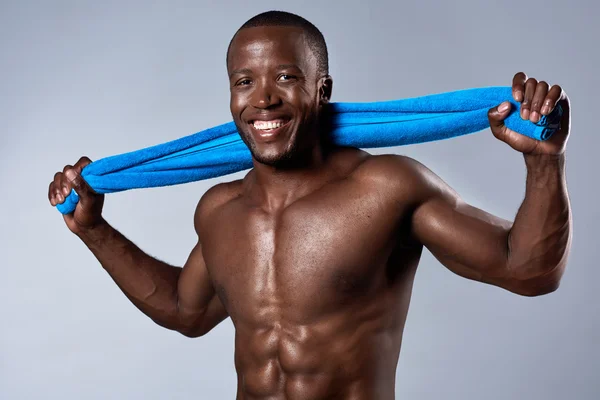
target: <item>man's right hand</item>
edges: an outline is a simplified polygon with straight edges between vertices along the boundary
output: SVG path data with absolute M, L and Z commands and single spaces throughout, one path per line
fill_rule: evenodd
M 84 156 L 80 158 L 74 166 L 69 165 L 65 166 L 62 172 L 57 172 L 49 186 L 48 197 L 50 202 L 54 207 L 58 204 L 62 204 L 73 188 L 77 192 L 79 199 L 75 211 L 69 214 L 63 215 L 65 222 L 70 230 L 77 235 L 84 233 L 89 230 L 94 228 L 105 221 L 101 216 L 104 200 L 104 195 L 96 193 L 85 181 L 81 176 L 81 172 L 84 167 L 92 162 L 89 158 Z

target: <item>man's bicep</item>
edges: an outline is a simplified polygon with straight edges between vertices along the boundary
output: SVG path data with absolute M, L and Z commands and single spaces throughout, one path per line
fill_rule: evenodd
M 189 336 L 199 336 L 208 332 L 226 318 L 228 314 L 217 294 L 210 278 L 202 252 L 202 247 L 199 241 L 192 251 L 184 266 L 179 278 L 178 287 L 178 309 L 181 321 L 187 328 Z
M 226 182 L 214 186 L 204 193 L 196 208 L 194 216 L 194 226 L 198 239 L 197 243 L 190 254 L 180 275 L 178 286 L 178 308 L 180 317 L 190 332 L 190 336 L 199 336 L 208 332 L 227 317 L 228 313 L 217 294 L 209 273 L 204 257 L 201 241 L 202 234 L 210 234 L 208 229 L 213 223 L 210 219 L 216 208 L 228 200 L 228 190 L 229 186 Z
M 424 167 L 418 169 L 417 179 L 422 188 L 419 199 L 412 215 L 412 229 L 414 237 L 426 247 L 444 265 L 452 271 L 467 278 L 497 285 L 504 286 L 507 278 L 508 236 L 512 223 L 468 204 L 440 178 Z

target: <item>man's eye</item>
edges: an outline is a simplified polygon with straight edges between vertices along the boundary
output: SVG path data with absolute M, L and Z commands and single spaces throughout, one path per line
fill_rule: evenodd
M 278 81 L 287 81 L 291 80 L 295 78 L 295 76 L 286 74 L 283 74 L 279 76 Z
M 242 86 L 247 85 L 251 83 L 250 79 L 244 79 L 239 81 L 238 81 L 237 85 Z

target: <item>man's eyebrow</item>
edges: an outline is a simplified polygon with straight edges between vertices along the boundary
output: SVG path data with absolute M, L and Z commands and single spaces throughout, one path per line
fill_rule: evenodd
M 230 79 L 233 75 L 238 74 L 244 75 L 247 74 L 252 74 L 252 70 L 248 68 L 244 68 L 240 69 L 237 69 L 232 71 L 229 75 Z M 277 70 L 288 69 L 296 69 L 300 71 L 302 71 L 300 67 L 298 65 L 294 64 L 281 64 L 276 67 Z
M 233 75 L 238 74 L 250 74 L 252 73 L 251 69 L 246 68 L 234 70 L 230 73 L 229 77 L 231 78 Z
M 294 64 L 281 64 L 277 66 L 278 71 L 279 70 L 284 69 L 296 69 L 302 71 L 300 67 L 298 65 Z

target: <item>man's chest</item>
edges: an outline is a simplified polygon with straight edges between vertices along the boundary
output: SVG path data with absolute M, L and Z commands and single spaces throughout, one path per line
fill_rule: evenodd
M 402 210 L 377 193 L 357 190 L 339 191 L 325 191 L 318 196 L 307 197 L 276 213 L 269 213 L 257 208 L 248 207 L 241 199 L 226 206 L 212 219 L 209 236 L 203 237 L 203 252 L 205 261 L 215 287 L 226 294 L 226 306 L 232 317 L 262 310 L 281 310 L 287 306 L 320 314 L 339 308 L 339 303 L 365 295 L 384 284 L 386 263 L 396 243 Z

